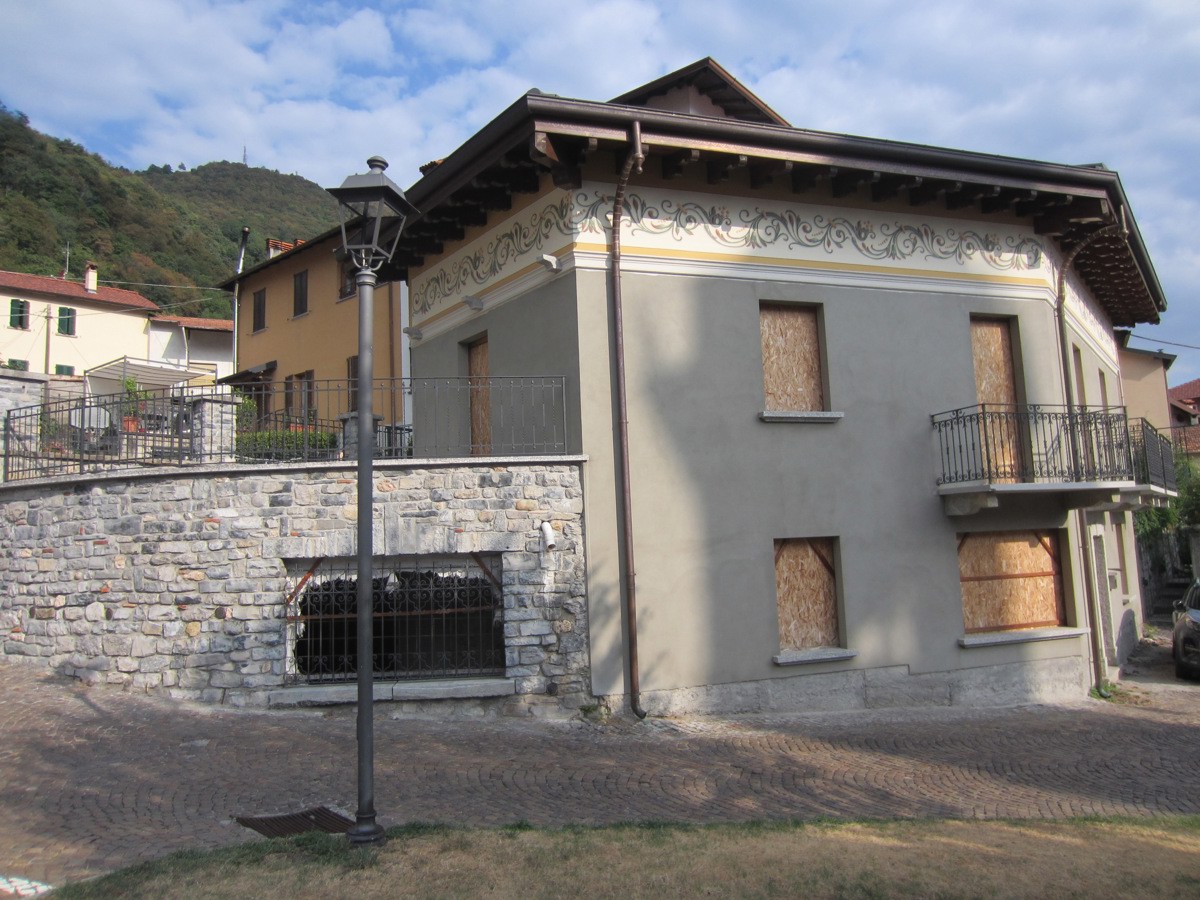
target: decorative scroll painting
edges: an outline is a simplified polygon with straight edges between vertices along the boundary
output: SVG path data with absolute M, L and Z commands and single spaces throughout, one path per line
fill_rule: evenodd
M 970 222 L 931 221 L 889 212 L 779 202 L 749 203 L 746 199 L 642 188 L 629 192 L 622 232 L 623 251 L 629 258 L 667 256 L 677 259 L 736 261 L 751 265 L 840 266 L 972 277 L 1050 279 L 1043 243 L 1026 228 L 1000 224 L 980 226 Z M 586 185 L 578 191 L 553 191 L 545 199 L 493 228 L 489 233 L 413 279 L 411 297 L 413 320 L 418 325 L 467 294 L 480 291 L 535 264 L 542 254 L 571 249 L 604 251 L 613 205 L 612 185 Z

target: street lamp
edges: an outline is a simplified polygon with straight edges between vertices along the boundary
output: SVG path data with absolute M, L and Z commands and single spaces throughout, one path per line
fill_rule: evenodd
M 406 219 L 417 213 L 400 189 L 384 173 L 388 162 L 377 156 L 368 159 L 369 173 L 349 176 L 340 187 L 327 190 L 338 200 L 344 252 L 357 269 L 356 279 L 359 303 L 359 340 L 357 389 L 357 695 L 358 803 L 355 825 L 346 833 L 352 844 L 370 844 L 382 840 L 384 831 L 377 822 L 374 805 L 373 674 L 373 452 L 374 448 L 373 393 L 373 299 L 378 270 L 390 260 L 396 248 Z

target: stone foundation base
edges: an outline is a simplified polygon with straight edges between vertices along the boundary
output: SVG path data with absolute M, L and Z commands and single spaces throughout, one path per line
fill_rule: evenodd
M 973 707 L 1004 706 L 1032 703 L 1076 702 L 1087 696 L 1089 677 L 1086 661 L 1076 656 L 913 675 L 906 666 L 899 666 L 657 691 L 642 691 L 642 707 L 652 716 L 679 716 L 691 714 L 726 714 L 752 712 L 819 712 L 885 708 L 945 706 Z M 621 697 L 608 697 L 605 706 L 615 711 L 623 705 Z

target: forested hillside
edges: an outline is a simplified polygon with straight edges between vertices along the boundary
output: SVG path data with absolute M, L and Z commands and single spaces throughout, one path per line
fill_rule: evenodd
M 227 162 L 213 162 L 188 170 L 156 165 L 141 173 L 114 167 L 74 142 L 48 137 L 29 127 L 25 117 L 0 105 L 0 269 L 46 275 L 60 274 L 70 245 L 70 277 L 80 278 L 87 259 L 98 262 L 101 280 L 119 282 L 179 314 L 227 318 L 230 313 L 228 297 L 219 291 L 182 289 L 190 286 L 211 287 L 233 275 L 242 226 L 251 226 L 246 266 L 265 260 L 265 239 L 309 238 L 337 224 L 336 204 L 321 187 L 298 176 Z

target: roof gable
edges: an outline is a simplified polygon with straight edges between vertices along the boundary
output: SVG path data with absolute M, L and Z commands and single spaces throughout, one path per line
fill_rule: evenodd
M 609 102 L 616 104 L 647 107 L 665 111 L 758 123 L 788 126 L 786 121 L 709 56 L 692 64 L 619 96 Z
M 106 286 L 99 286 L 95 292 L 88 292 L 81 283 L 51 277 L 4 271 L 0 271 L 0 290 L 6 289 L 98 303 L 103 304 L 114 304 L 129 308 L 158 311 L 159 306 L 135 292 Z

